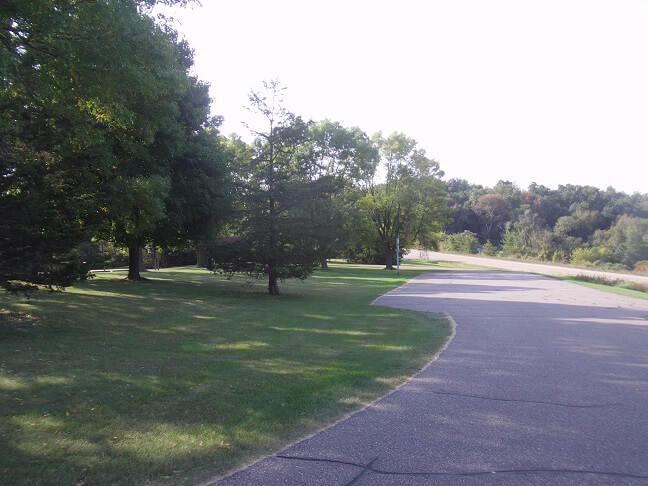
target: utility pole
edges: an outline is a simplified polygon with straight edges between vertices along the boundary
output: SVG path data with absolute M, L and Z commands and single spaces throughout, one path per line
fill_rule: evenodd
M 399 277 L 400 265 L 400 256 L 399 243 L 399 239 L 397 236 L 396 241 L 396 254 L 397 270 L 397 274 Z
M 105 258 L 105 256 L 104 243 L 102 239 L 100 242 L 101 253 L 102 257 L 103 269 L 104 273 L 106 271 Z

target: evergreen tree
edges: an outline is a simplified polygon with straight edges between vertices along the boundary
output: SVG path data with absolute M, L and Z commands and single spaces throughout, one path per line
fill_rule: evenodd
M 238 272 L 256 276 L 265 275 L 268 279 L 268 292 L 272 295 L 279 295 L 279 281 L 288 278 L 305 278 L 312 273 L 318 262 L 318 250 L 309 205 L 310 201 L 327 193 L 328 189 L 319 187 L 314 191 L 310 175 L 313 171 L 312 160 L 300 156 L 300 149 L 308 140 L 308 124 L 287 111 L 283 105 L 283 90 L 277 81 L 264 83 L 264 91 L 250 93 L 250 104 L 253 114 L 260 117 L 265 124 L 265 129 L 251 129 L 256 138 L 252 147 L 251 159 L 239 158 L 237 171 L 238 197 L 237 207 L 239 211 L 230 231 L 231 235 L 212 247 L 212 253 L 218 270 L 230 273 Z M 248 152 L 239 147 L 238 154 L 244 154 Z

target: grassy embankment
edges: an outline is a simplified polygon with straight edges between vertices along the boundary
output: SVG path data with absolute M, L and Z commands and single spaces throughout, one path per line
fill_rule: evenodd
M 338 265 L 303 282 L 285 282 L 280 297 L 267 297 L 263 282 L 245 286 L 242 279 L 230 281 L 190 267 L 149 273 L 150 282 L 134 284 L 123 281 L 123 274 L 105 274 L 62 293 L 39 293 L 28 299 L 0 294 L 0 483 L 3 484 L 140 484 L 164 482 L 197 482 L 224 472 L 309 433 L 387 392 L 423 365 L 445 343 L 451 332 L 449 323 L 442 317 L 369 305 L 374 298 L 415 276 L 419 271 L 386 272 L 377 268 Z
M 648 299 L 648 285 L 640 283 L 602 277 L 593 277 L 582 275 L 574 277 L 562 277 L 563 280 L 569 281 L 589 287 L 609 292 L 636 298 L 644 299 Z

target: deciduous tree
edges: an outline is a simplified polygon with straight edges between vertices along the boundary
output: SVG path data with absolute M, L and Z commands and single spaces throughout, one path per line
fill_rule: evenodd
M 321 269 L 327 269 L 327 260 L 341 253 L 349 238 L 350 223 L 348 223 L 353 209 L 353 188 L 363 184 L 375 170 L 378 160 L 378 152 L 365 133 L 357 128 L 348 129 L 335 122 L 326 120 L 309 125 L 308 138 L 297 155 L 302 159 L 310 188 L 311 197 L 308 202 L 308 209 L 311 219 L 311 230 L 316 241 Z
M 510 218 L 510 206 L 507 200 L 501 194 L 495 193 L 491 193 L 480 196 L 474 207 L 475 212 L 482 218 L 483 224 L 483 230 L 482 235 L 485 240 L 499 243 L 502 234 L 504 230 L 504 223 Z
M 157 25 L 141 10 L 157 3 L 153 0 L 93 1 L 73 1 L 7 0 L 0 3 L 0 145 L 1 160 L 0 210 L 0 283 L 6 286 L 13 281 L 67 285 L 85 273 L 74 264 L 74 247 L 95 232 L 97 225 L 104 221 L 109 202 L 105 188 L 113 185 L 137 191 L 126 198 L 137 199 L 146 193 L 143 186 L 165 188 L 154 170 L 127 170 L 124 166 L 135 160 L 154 159 L 148 152 L 160 128 L 174 117 L 177 87 L 186 75 L 186 66 L 181 66 L 178 45 L 171 30 Z M 145 185 L 143 179 L 153 177 Z
M 381 162 L 374 179 L 367 189 L 366 195 L 358 201 L 357 207 L 369 217 L 375 226 L 386 267 L 392 270 L 396 244 L 396 238 L 400 239 L 402 249 L 410 247 L 417 241 L 424 244 L 432 242 L 433 235 L 440 230 L 444 223 L 448 212 L 446 203 L 444 185 L 440 179 L 443 174 L 437 162 L 427 157 L 424 150 L 418 149 L 416 141 L 400 133 L 394 133 L 385 138 L 379 132 L 373 139 L 380 152 Z M 383 174 L 385 179 L 379 181 L 378 176 Z

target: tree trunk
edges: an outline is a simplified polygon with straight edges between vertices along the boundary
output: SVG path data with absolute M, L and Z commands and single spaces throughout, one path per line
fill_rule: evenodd
M 271 271 L 269 274 L 269 278 L 268 289 L 270 295 L 279 295 L 278 278 L 276 272 Z
M 139 272 L 146 272 L 147 270 L 144 263 L 144 250 L 141 246 L 140 248 L 139 246 L 138 255 Z
M 386 265 L 385 269 L 388 270 L 392 270 L 394 269 L 393 265 L 393 261 L 391 253 L 388 253 L 386 256 Z
M 129 259 L 129 267 L 127 279 L 130 280 L 141 280 L 140 271 L 140 265 L 141 249 L 139 245 L 138 245 L 128 247 Z
M 202 244 L 201 244 L 196 245 L 197 266 L 200 267 L 207 267 L 208 263 L 206 247 Z
M 326 257 L 321 257 L 320 262 L 320 266 L 322 270 L 327 270 L 329 269 L 327 259 Z
M 385 252 L 385 265 L 386 265 L 385 269 L 388 270 L 392 270 L 394 269 L 393 264 L 393 253 L 391 245 L 387 243 L 385 246 L 386 251 Z

